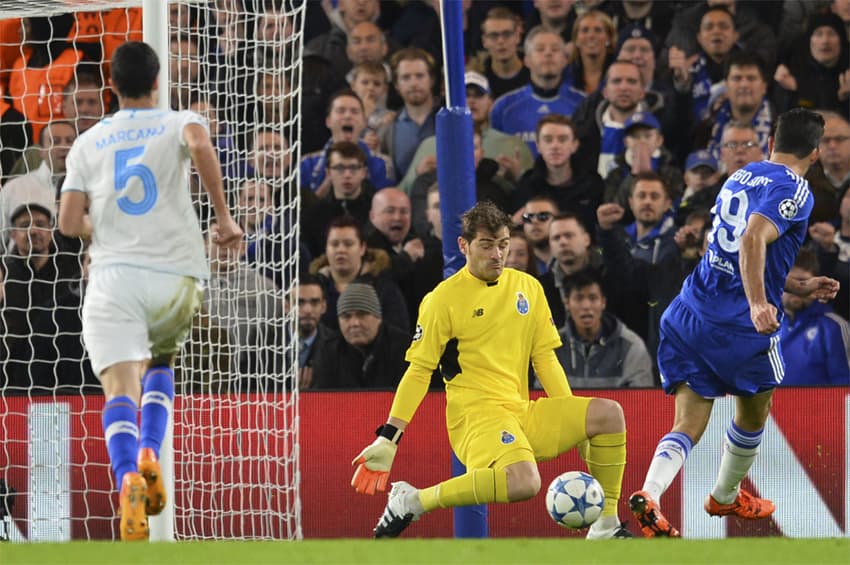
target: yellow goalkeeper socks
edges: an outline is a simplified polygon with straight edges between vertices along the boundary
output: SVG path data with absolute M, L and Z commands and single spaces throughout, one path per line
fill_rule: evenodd
M 419 494 L 421 504 L 426 512 L 438 508 L 444 508 L 498 502 L 508 502 L 507 489 L 507 476 L 504 469 L 489 469 L 476 469 L 428 488 L 422 489 Z
M 605 496 L 602 516 L 616 516 L 618 502 L 621 492 L 622 481 L 626 459 L 626 431 L 617 433 L 601 434 L 590 439 L 587 443 L 585 460 L 590 472 L 599 482 L 603 488 Z

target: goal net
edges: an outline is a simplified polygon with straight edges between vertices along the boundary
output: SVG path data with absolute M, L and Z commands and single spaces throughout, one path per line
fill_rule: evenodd
M 80 312 L 86 284 L 86 254 L 80 242 L 62 237 L 55 227 L 57 186 L 61 186 L 65 155 L 74 138 L 117 107 L 108 85 L 110 55 L 123 41 L 147 39 L 154 10 L 163 15 L 154 32 L 167 29 L 169 80 L 158 91 L 173 109 L 192 109 L 207 117 L 221 163 L 230 208 L 247 234 L 241 253 L 227 253 L 208 243 L 212 276 L 190 339 L 177 361 L 173 437 L 173 496 L 166 516 L 175 539 L 300 539 L 297 351 L 288 336 L 296 335 L 296 308 L 287 308 L 296 291 L 298 258 L 298 182 L 301 64 L 305 3 L 299 0 L 182 0 L 165 4 L 164 0 L 4 0 L 0 19 L 0 208 L 2 289 L 0 303 L 0 538 L 18 540 L 118 539 L 117 497 L 101 426 L 102 393 L 90 367 L 81 338 Z M 196 210 L 206 231 L 215 217 L 195 172 L 190 179 Z

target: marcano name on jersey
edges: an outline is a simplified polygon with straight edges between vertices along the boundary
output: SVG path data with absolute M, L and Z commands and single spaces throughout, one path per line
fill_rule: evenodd
M 95 142 L 97 150 L 101 150 L 113 144 L 117 143 L 130 141 L 131 142 L 143 140 L 158 136 L 164 134 L 166 129 L 165 125 L 161 125 L 157 127 L 139 128 L 134 128 L 116 131 L 108 136 L 100 139 Z

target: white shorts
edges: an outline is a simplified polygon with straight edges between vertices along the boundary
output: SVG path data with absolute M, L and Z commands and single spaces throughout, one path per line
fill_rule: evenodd
M 159 272 L 127 265 L 110 265 L 93 270 L 87 284 L 82 311 L 83 339 L 95 374 L 99 376 L 103 370 L 119 362 L 148 360 L 161 355 L 175 354 L 180 351 L 190 331 L 193 319 L 200 307 L 203 295 L 203 282 L 191 277 Z

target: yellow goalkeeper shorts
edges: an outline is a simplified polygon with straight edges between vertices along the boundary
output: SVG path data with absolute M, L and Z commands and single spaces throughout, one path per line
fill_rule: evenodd
M 482 404 L 467 408 L 464 412 L 464 417 L 456 419 L 458 425 L 449 428 L 449 439 L 458 458 L 470 469 L 494 467 L 501 468 L 522 461 L 536 462 L 551 459 L 567 451 L 586 439 L 586 414 L 591 397 L 570 396 L 557 398 L 544 397 L 534 401 L 505 405 Z

